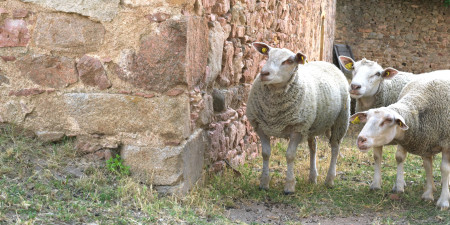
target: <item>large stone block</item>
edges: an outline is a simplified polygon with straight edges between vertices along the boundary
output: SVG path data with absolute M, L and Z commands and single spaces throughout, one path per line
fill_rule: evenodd
M 142 37 L 140 45 L 140 50 L 137 54 L 132 51 L 124 52 L 117 71 L 120 78 L 131 83 L 137 87 L 152 91 L 165 92 L 174 87 L 181 84 L 186 84 L 190 87 L 195 86 L 204 76 L 207 62 L 208 48 L 208 39 L 207 24 L 205 18 L 193 17 L 184 17 L 179 20 L 168 20 L 160 23 L 158 27 L 158 31 Z
M 116 15 L 119 9 L 120 0 L 91 0 L 87 1 L 81 0 L 74 1 L 58 0 L 22 0 L 20 1 L 34 3 L 60 11 L 78 13 L 82 15 L 87 16 L 103 21 L 111 21 Z
M 77 126 L 81 131 L 92 134 L 102 134 L 113 135 L 122 132 L 134 133 L 141 132 L 149 132 L 157 134 L 169 140 L 180 141 L 188 137 L 190 132 L 189 123 L 189 104 L 188 97 L 184 95 L 176 97 L 162 97 L 149 99 L 144 97 L 123 95 L 119 94 L 93 93 L 68 93 L 63 95 L 63 108 L 67 113 L 67 119 Z
M 78 80 L 75 67 L 75 62 L 72 58 L 54 56 L 44 55 L 28 55 L 16 61 L 16 65 L 19 69 L 22 75 L 33 81 L 33 82 L 42 86 L 54 88 L 60 88 L 68 86 L 70 84 L 74 83 Z
M 94 22 L 86 18 L 75 15 L 51 13 L 52 14 L 45 14 L 38 17 L 34 31 L 33 40 L 36 46 L 42 48 L 54 51 L 58 51 L 68 53 L 84 53 L 97 50 L 102 44 L 105 32 L 105 29 L 101 23 Z
M 27 46 L 30 37 L 27 26 L 25 21 L 20 19 L 6 19 L 3 24 L 0 28 L 0 47 L 22 47 Z
M 225 34 L 223 29 L 219 22 L 215 21 L 217 22 L 212 23 L 212 26 L 209 32 L 209 43 L 210 47 L 208 55 L 208 63 L 209 73 L 207 73 L 206 81 L 206 85 L 209 86 L 217 77 L 220 73 L 222 69 L 222 60 L 223 48 L 225 40 Z
M 187 140 L 182 142 L 179 146 L 159 148 L 133 145 L 124 145 L 121 151 L 121 155 L 127 165 L 131 166 L 132 175 L 138 178 L 144 182 L 150 183 L 154 185 L 158 191 L 169 193 L 186 193 L 198 180 L 201 176 L 204 163 L 204 156 L 205 152 L 208 147 L 208 143 L 205 131 L 198 129 Z
M 111 87 L 111 83 L 108 79 L 106 72 L 100 60 L 89 56 L 85 55 L 78 61 L 77 66 L 77 70 L 80 78 L 84 84 L 91 86 L 96 86 L 101 90 L 107 89 L 107 88 Z

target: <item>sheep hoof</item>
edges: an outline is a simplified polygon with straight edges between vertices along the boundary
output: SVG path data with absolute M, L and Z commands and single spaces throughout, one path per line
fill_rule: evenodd
M 422 200 L 433 202 L 434 200 L 433 196 L 426 196 L 424 193 L 424 196 L 423 194 L 421 198 L 424 199 Z
M 382 188 L 380 186 L 372 184 L 370 187 L 370 190 L 375 191 L 379 190 Z
M 284 195 L 290 195 L 294 194 L 294 192 L 288 191 L 284 191 Z
M 440 207 L 441 210 L 445 210 L 449 208 L 449 203 L 448 199 L 444 199 L 440 198 L 437 202 L 437 206 Z
M 404 189 L 399 188 L 395 187 L 392 189 L 392 192 L 397 193 L 404 193 Z

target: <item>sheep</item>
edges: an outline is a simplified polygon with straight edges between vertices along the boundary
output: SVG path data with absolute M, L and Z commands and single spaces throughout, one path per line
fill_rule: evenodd
M 413 154 L 421 156 L 424 162 L 423 164 L 426 172 L 426 186 L 422 198 L 426 200 L 434 200 L 432 191 L 435 190 L 432 174 L 432 156 L 442 151 L 442 162 L 441 166 L 442 182 L 442 190 L 440 198 L 437 202 L 437 206 L 444 210 L 449 207 L 450 151 L 450 72 L 442 72 L 440 73 L 433 73 L 411 82 L 405 86 L 399 96 L 399 101 L 386 107 L 372 109 L 354 114 L 349 120 L 353 122 L 362 122 L 366 123 L 359 135 L 357 139 L 357 145 L 359 149 L 364 151 L 372 147 L 377 147 L 385 145 L 395 141 L 403 150 Z
M 307 137 L 310 153 L 310 167 L 309 182 L 317 184 L 316 153 L 316 141 L 315 136 L 328 132 L 332 155 L 329 168 L 325 182 L 326 186 L 333 186 L 336 173 L 336 166 L 340 144 L 347 130 L 350 111 L 350 98 L 348 92 L 348 83 L 343 73 L 332 64 L 325 62 L 313 62 L 307 63 L 306 56 L 300 52 L 296 54 L 287 49 L 273 48 L 264 43 L 254 42 L 253 47 L 260 53 L 269 56 L 261 71 L 255 79 L 248 98 L 246 116 L 260 138 L 262 147 L 263 167 L 260 179 L 260 188 L 267 190 L 269 186 L 269 160 L 271 152 L 270 141 L 270 136 L 290 139 L 286 154 L 287 170 L 284 190 L 285 194 L 295 193 L 295 178 L 293 168 L 297 147 L 304 137 Z
M 368 60 L 364 58 L 358 62 L 354 62 L 350 57 L 340 56 L 339 59 L 340 63 L 348 70 L 352 72 L 352 79 L 349 91 L 352 98 L 356 99 L 356 112 L 364 111 L 373 108 L 387 106 L 396 102 L 401 91 L 406 84 L 418 78 L 418 75 L 406 72 L 399 71 L 391 67 L 384 69 L 376 62 Z M 398 148 L 396 153 L 397 169 L 397 180 L 394 185 L 392 190 L 396 192 L 403 192 L 406 183 L 403 179 L 403 165 L 407 154 L 402 148 Z M 376 190 L 381 189 L 381 163 L 382 147 L 374 147 L 374 174 L 373 181 L 370 187 L 371 190 Z M 447 72 L 444 70 L 439 71 L 434 71 L 435 72 Z

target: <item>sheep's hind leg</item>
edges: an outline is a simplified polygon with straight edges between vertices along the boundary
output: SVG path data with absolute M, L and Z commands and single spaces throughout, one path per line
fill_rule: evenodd
M 449 206 L 449 197 L 450 199 L 449 191 L 449 187 L 450 167 L 450 148 L 445 148 L 447 149 L 443 149 L 442 154 L 441 172 L 442 182 L 442 189 L 440 197 L 437 202 L 437 206 L 441 208 L 441 210 L 447 209 Z
M 329 187 L 332 187 L 334 184 L 334 179 L 336 176 L 336 168 L 337 160 L 339 153 L 340 145 L 339 141 L 331 141 L 331 150 L 332 154 L 328 171 L 325 181 L 325 185 Z
M 428 157 L 423 156 L 422 158 L 423 160 L 423 165 L 426 172 L 426 182 L 425 191 L 422 196 L 422 199 L 432 201 L 434 200 L 433 193 L 435 189 L 432 171 L 432 156 Z
M 395 192 L 401 193 L 404 192 L 404 187 L 406 184 L 404 180 L 404 163 L 407 155 L 407 151 L 402 147 L 403 146 L 397 145 L 397 150 L 395 156 L 397 164 L 397 173 L 396 182 L 395 182 L 392 190 Z
M 291 194 L 295 192 L 295 185 L 296 181 L 295 180 L 294 167 L 294 163 L 296 155 L 297 145 L 301 142 L 302 136 L 298 133 L 293 133 L 290 135 L 290 139 L 286 154 L 287 168 L 286 179 L 284 191 L 285 194 Z
M 260 188 L 266 190 L 270 189 L 269 188 L 270 177 L 269 170 L 269 161 L 271 153 L 270 139 L 261 129 L 257 129 L 257 134 L 259 135 L 261 142 L 262 148 L 263 164 L 262 173 L 260 179 Z
M 382 151 L 382 147 L 375 147 L 373 148 L 374 160 L 374 174 L 373 181 L 370 187 L 371 190 L 377 190 L 381 189 L 381 169 Z
M 317 182 L 317 177 L 318 175 L 316 167 L 316 154 L 317 148 L 316 137 L 312 136 L 308 137 L 308 144 L 310 151 L 310 165 L 309 182 L 312 183 L 316 184 Z

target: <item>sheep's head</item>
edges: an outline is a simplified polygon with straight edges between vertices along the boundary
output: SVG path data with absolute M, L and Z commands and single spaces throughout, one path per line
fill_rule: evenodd
M 395 139 L 393 138 L 399 137 L 408 127 L 405 123 L 404 119 L 401 115 L 394 111 L 385 107 L 381 107 L 383 108 L 372 109 L 364 112 L 360 112 L 353 115 L 350 118 L 351 123 L 356 124 L 361 122 L 366 123 L 362 130 L 358 136 L 357 143 L 358 148 L 363 152 L 367 152 L 371 147 L 380 147 L 389 143 Z
M 375 95 L 383 79 L 390 79 L 395 76 L 398 72 L 396 69 L 390 68 L 383 69 L 377 62 L 372 61 L 365 59 L 365 58 L 355 63 L 351 58 L 343 56 L 339 56 L 339 60 L 342 65 L 348 70 L 352 72 L 352 80 L 349 88 L 349 92 L 351 97 L 357 99 L 363 97 L 369 97 Z
M 269 57 L 267 60 L 260 73 L 260 80 L 265 84 L 283 84 L 288 82 L 292 75 L 296 67 L 300 64 L 305 64 L 306 60 L 306 56 L 300 52 L 296 54 L 289 50 L 285 49 L 273 48 L 264 43 L 254 42 L 253 46 L 258 52 Z

